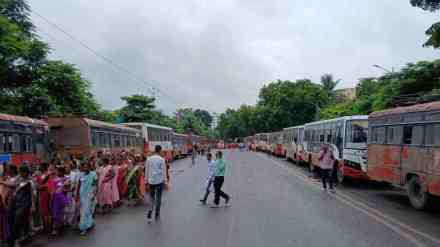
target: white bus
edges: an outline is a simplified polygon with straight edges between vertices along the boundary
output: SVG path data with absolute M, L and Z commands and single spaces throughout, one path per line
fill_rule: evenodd
M 147 155 L 151 154 L 153 152 L 156 145 L 160 145 L 162 147 L 162 151 L 167 161 L 171 161 L 173 157 L 173 150 L 172 141 L 173 129 L 168 127 L 153 124 L 136 122 L 138 123 L 123 123 L 123 125 L 127 126 L 141 130 L 144 141 L 144 154 Z
M 344 177 L 349 177 L 357 179 L 363 179 L 368 180 L 367 171 L 367 148 L 368 126 L 368 116 L 363 115 L 357 116 L 348 116 L 305 124 L 305 130 L 304 145 L 306 162 L 310 165 L 311 169 L 319 165 L 319 152 L 322 144 L 329 144 L 337 161 L 336 160 L 337 175 L 339 182 L 342 182 Z
M 286 153 L 286 158 L 298 164 L 301 164 L 304 160 L 304 148 L 303 144 L 304 132 L 304 126 L 293 126 L 295 127 L 291 127 L 285 128 L 283 130 L 283 143 L 284 149 Z

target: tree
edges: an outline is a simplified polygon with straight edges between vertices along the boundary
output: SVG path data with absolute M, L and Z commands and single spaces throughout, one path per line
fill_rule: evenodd
M 320 85 L 312 83 L 309 79 L 293 81 L 283 81 L 279 80 L 268 84 L 260 90 L 259 100 L 256 106 L 242 105 L 238 110 L 229 109 L 220 115 L 217 129 L 222 139 L 230 139 L 252 135 L 261 132 L 277 131 L 289 126 L 300 125 L 314 120 L 318 107 L 324 107 L 328 99 L 328 94 Z
M 264 114 L 264 118 L 262 119 L 267 127 L 266 131 L 272 131 L 279 130 L 287 126 L 300 125 L 314 120 L 316 114 L 319 109 L 325 106 L 328 101 L 328 94 L 320 85 L 313 83 L 307 79 L 302 79 L 294 82 L 288 81 L 279 81 L 273 82 L 265 86 L 260 90 L 259 99 L 257 104 L 260 108 L 259 110 Z
M 82 77 L 80 73 L 73 65 L 64 63 L 60 61 L 50 61 L 38 69 L 36 73 L 39 79 L 34 81 L 31 85 L 25 87 L 9 88 L 4 88 L 0 89 L 0 111 L 12 114 L 23 115 L 34 117 L 41 117 L 49 114 L 60 115 L 71 114 L 89 116 L 95 116 L 101 109 L 95 100 L 93 95 L 90 91 L 90 83 Z
M 34 27 L 29 18 L 30 11 L 26 0 L 0 0 L 0 84 L 2 88 L 6 87 L 13 88 L 23 86 L 27 86 L 34 82 L 37 77 L 36 71 L 45 63 L 49 48 L 47 44 L 39 40 L 33 31 Z
M 198 135 L 208 136 L 209 134 L 209 128 L 203 123 L 201 119 L 197 117 L 193 109 L 189 108 L 185 108 L 181 109 L 177 109 L 176 115 L 179 115 L 179 119 L 176 124 L 176 131 L 179 133 L 185 133 L 187 134 L 192 133 Z
M 157 113 L 154 112 L 155 104 L 154 106 L 155 98 L 139 94 L 134 94 L 136 95 L 122 97 L 120 98 L 126 102 L 126 106 L 120 109 L 120 114 L 124 119 L 124 121 L 129 122 L 151 122 L 151 120 L 155 119 Z
M 436 48 L 440 48 L 440 22 L 433 23 L 425 32 L 426 35 L 429 36 L 428 40 L 424 43 L 424 46 Z M 414 7 L 418 7 L 422 9 L 427 11 L 434 12 L 438 11 L 440 8 L 440 0 L 410 0 L 410 2 Z
M 323 87 L 323 89 L 329 93 L 330 94 L 332 93 L 337 85 L 340 81 L 341 80 L 334 80 L 334 79 L 332 74 L 325 74 L 321 76 L 321 83 Z
M 213 119 L 209 112 L 205 110 L 197 109 L 194 112 L 195 116 L 201 120 L 204 124 L 205 126 L 209 128 L 211 126 Z

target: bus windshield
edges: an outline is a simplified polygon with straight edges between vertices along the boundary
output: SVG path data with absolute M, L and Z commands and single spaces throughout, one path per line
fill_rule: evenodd
M 368 126 L 368 120 L 352 120 L 347 122 L 346 131 L 346 148 L 361 149 L 365 149 L 367 148 Z

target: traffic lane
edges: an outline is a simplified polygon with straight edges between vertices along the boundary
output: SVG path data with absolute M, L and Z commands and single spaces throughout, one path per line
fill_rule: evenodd
M 338 191 L 343 191 L 358 201 L 371 207 L 376 208 L 385 214 L 397 219 L 403 223 L 430 235 L 436 238 L 440 239 L 440 233 L 437 229 L 440 224 L 440 205 L 437 201 L 434 208 L 424 211 L 415 210 L 411 205 L 405 191 L 401 189 L 392 187 L 393 186 L 383 183 L 379 183 L 371 181 L 361 181 L 346 179 L 343 185 L 338 186 Z M 270 158 L 273 159 L 284 164 L 292 169 L 305 175 L 310 175 L 306 167 L 301 167 L 284 160 L 272 157 Z
M 340 202 L 328 194 L 313 188 L 300 179 L 287 173 L 285 169 L 262 158 L 259 154 L 235 151 L 225 151 L 225 157 L 228 163 L 225 191 L 233 196 L 231 207 L 215 209 L 200 205 L 198 201 L 203 193 L 202 188 L 207 170 L 206 161 L 200 159 L 193 168 L 187 159 L 175 165 L 176 171 L 172 173 L 173 180 L 170 191 L 164 195 L 161 223 L 146 224 L 144 207 L 118 209 L 113 215 L 98 216 L 96 230 L 83 239 L 72 233 L 50 241 L 46 240 L 35 241 L 31 246 L 134 246 L 219 246 L 414 246 L 413 243 L 359 211 Z

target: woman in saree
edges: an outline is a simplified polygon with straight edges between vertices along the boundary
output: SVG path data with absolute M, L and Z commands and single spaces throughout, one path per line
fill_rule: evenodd
M 8 184 L 14 187 L 14 193 L 13 197 L 11 201 L 10 210 L 10 216 L 11 236 L 9 240 L 9 246 L 16 246 L 20 245 L 20 242 L 25 240 L 30 237 L 30 223 L 29 216 L 31 215 L 32 199 L 32 187 L 31 180 L 29 177 L 30 171 L 28 166 L 22 165 L 19 170 L 20 176 L 15 180 L 14 184 Z
M 17 176 L 17 170 L 15 166 L 11 168 L 5 165 L 4 170 L 4 174 L 0 180 L 0 198 L 1 196 L 0 205 L 0 236 L 2 241 L 7 241 L 10 239 L 11 235 L 9 211 L 14 188 L 15 184 L 15 180 L 10 181 L 12 177 L 13 178 Z
M 69 179 L 65 175 L 65 167 L 58 167 L 57 169 L 56 176 L 53 180 L 53 192 L 51 198 L 51 202 L 50 206 L 52 219 L 52 235 L 58 235 L 59 232 L 64 225 L 65 213 L 65 207 L 71 203 L 70 199 L 67 195 L 67 191 L 70 186 Z
M 93 215 L 95 210 L 96 205 L 97 189 L 98 180 L 96 172 L 90 170 L 91 168 L 90 163 L 85 163 L 81 164 L 82 175 L 80 179 L 79 186 L 79 200 L 80 215 L 79 228 L 81 232 L 80 234 L 84 235 L 93 227 L 94 223 Z
M 118 186 L 118 182 L 119 168 L 120 166 L 118 165 L 119 161 L 118 159 L 114 158 L 113 158 L 112 162 L 112 166 L 113 176 L 110 182 L 112 183 L 112 199 L 114 208 L 119 206 L 120 198 Z
M 106 213 L 110 212 L 113 204 L 113 200 L 112 181 L 114 174 L 113 169 L 108 158 L 107 157 L 103 159 L 103 166 L 99 168 L 99 182 L 98 203 L 102 208 L 102 213 Z
M 55 166 L 53 165 L 49 166 L 49 171 L 48 168 L 48 164 L 43 162 L 40 166 L 41 176 L 38 176 L 36 179 L 38 186 L 39 193 L 38 204 L 39 209 L 43 222 L 43 227 L 45 232 L 50 232 L 51 228 L 51 222 L 50 201 L 50 197 L 51 193 L 50 188 L 53 188 L 52 184 L 55 172 Z
M 125 180 L 128 173 L 127 171 L 128 169 L 128 162 L 131 162 L 127 159 L 126 159 L 124 160 L 123 160 L 121 165 L 120 165 L 117 177 L 117 184 L 119 192 L 120 199 L 126 198 L 125 197 L 126 195 L 128 190 L 127 183 L 125 183 Z
M 136 162 L 134 165 L 131 163 L 129 164 L 128 173 L 125 182 L 126 182 L 128 189 L 128 199 L 129 203 L 128 206 L 136 205 L 139 199 L 139 193 L 140 195 L 139 186 L 139 181 L 140 167 Z

